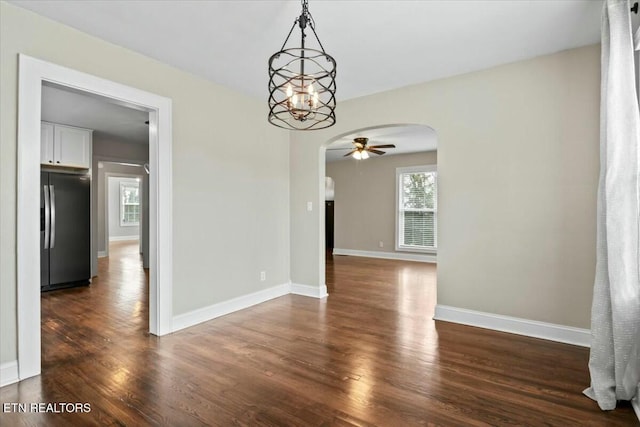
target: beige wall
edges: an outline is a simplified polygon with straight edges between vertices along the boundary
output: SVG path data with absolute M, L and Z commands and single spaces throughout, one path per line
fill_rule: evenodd
M 177 315 L 289 281 L 289 134 L 269 125 L 266 120 L 266 104 L 122 48 L 64 26 L 3 2 L 0 7 L 0 199 L 0 363 L 16 360 L 16 161 L 18 52 L 171 98 L 173 102 L 173 264 L 173 313 Z M 259 271 L 267 271 L 267 281 L 259 282 Z M 251 140 L 253 150 L 238 150 Z
M 93 156 L 102 159 L 107 159 L 118 160 L 125 159 L 148 162 L 149 156 L 149 148 L 148 144 L 126 141 L 98 131 L 93 131 L 93 148 L 92 152 Z
M 435 165 L 437 161 L 437 153 L 432 151 L 419 153 L 382 156 L 359 161 L 350 159 L 326 163 L 326 176 L 332 177 L 335 182 L 335 196 L 334 215 L 335 221 L 334 248 L 367 251 L 395 252 L 396 206 L 396 168 L 423 165 Z M 379 247 L 379 241 L 383 242 L 383 248 Z
M 431 126 L 438 134 L 439 207 L 438 298 L 440 304 L 584 328 L 590 328 L 590 310 L 595 260 L 595 225 L 596 193 L 599 164 L 599 45 L 594 45 L 343 102 L 338 105 L 338 124 L 326 130 L 293 134 L 291 141 L 291 275 L 294 282 L 321 286 L 324 279 L 321 233 L 323 211 L 306 212 L 305 201 L 322 201 L 325 167 L 321 146 L 336 137 L 357 129 L 394 123 L 417 123 Z

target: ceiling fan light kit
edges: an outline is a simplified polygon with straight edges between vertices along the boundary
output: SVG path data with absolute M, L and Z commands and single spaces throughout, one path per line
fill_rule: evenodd
M 370 157 L 366 150 L 356 150 L 351 156 L 357 160 L 365 160 L 369 158 Z
M 280 50 L 271 56 L 268 61 L 269 75 L 269 112 L 268 119 L 270 123 L 281 128 L 297 130 L 313 130 L 326 128 L 335 124 L 336 61 L 333 57 L 326 53 L 315 31 L 315 23 L 308 9 L 308 0 L 302 0 L 302 13 L 295 21 Z M 300 47 L 286 48 L 287 43 L 297 24 L 302 34 Z M 307 27 L 311 29 L 319 48 L 311 48 L 306 45 L 306 36 L 305 31 Z
M 369 153 L 373 153 L 379 155 L 385 154 L 384 151 L 379 150 L 379 148 L 395 148 L 395 144 L 389 144 L 370 146 L 367 145 L 369 139 L 365 137 L 356 137 L 352 142 L 355 148 L 351 151 L 343 156 L 346 157 L 351 156 L 357 160 L 365 160 L 370 157 Z

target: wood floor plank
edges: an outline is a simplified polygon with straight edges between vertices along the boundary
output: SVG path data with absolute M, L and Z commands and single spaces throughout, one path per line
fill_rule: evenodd
M 99 260 L 99 277 L 91 286 L 45 293 L 42 297 L 42 376 L 0 389 L 1 402 L 90 402 L 91 413 L 0 414 L 1 426 L 135 426 L 158 425 L 181 426 L 502 426 L 638 426 L 632 407 L 622 402 L 616 411 L 603 412 L 580 391 L 588 385 L 588 350 L 579 347 L 432 320 L 436 297 L 436 268 L 434 264 L 335 256 L 328 256 L 326 280 L 330 296 L 324 300 L 288 295 L 161 338 L 148 335 L 148 279 L 141 265 L 137 243 L 118 242 L 110 248 L 110 257 Z

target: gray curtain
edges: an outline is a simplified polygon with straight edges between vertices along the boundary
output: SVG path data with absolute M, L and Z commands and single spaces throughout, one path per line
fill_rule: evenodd
M 615 409 L 617 400 L 631 400 L 636 395 L 640 382 L 640 278 L 639 273 L 640 247 L 640 116 L 636 94 L 633 43 L 630 6 L 629 0 L 605 0 L 602 17 L 602 50 L 600 148 L 601 167 L 598 194 L 597 221 L 597 259 L 593 298 L 591 331 L 592 337 L 589 366 L 592 386 L 583 392 L 597 402 L 602 410 Z

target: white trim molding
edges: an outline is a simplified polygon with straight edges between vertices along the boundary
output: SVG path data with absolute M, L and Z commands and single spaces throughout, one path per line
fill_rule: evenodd
M 279 297 L 291 294 L 321 299 L 328 296 L 326 285 L 319 287 L 288 282 L 284 284 L 278 285 L 246 295 L 241 296 L 182 314 L 173 317 L 173 332 L 175 332 L 201 323 L 254 306 Z
M 149 112 L 150 188 L 150 234 L 149 329 L 151 334 L 162 335 L 171 332 L 173 295 L 172 212 L 172 105 L 171 99 L 25 55 L 19 53 L 18 64 L 17 173 L 17 307 L 18 371 L 20 380 L 39 375 L 41 371 L 40 271 L 32 266 L 39 264 L 40 253 L 39 214 L 41 95 L 43 83 L 50 82 L 87 93 L 110 98 L 119 104 Z
M 106 251 L 98 251 L 97 255 L 99 259 L 100 258 L 103 258 L 108 256 Z
M 591 336 L 590 331 L 591 330 L 514 317 L 495 314 L 437 304 L 435 310 L 434 320 L 439 320 L 521 335 L 581 346 L 586 347 L 590 347 Z
M 342 255 L 363 257 L 411 261 L 433 263 L 437 263 L 437 254 L 428 254 L 406 253 L 372 251 L 368 251 L 334 248 L 333 251 L 333 255 Z
M 13 361 L 0 364 L 0 387 L 15 383 L 19 381 L 18 363 L 17 359 Z
M 291 283 L 291 287 L 290 292 L 291 294 L 309 297 L 321 299 L 326 298 L 328 294 L 326 285 L 319 286 L 303 285 L 304 284 Z
M 173 317 L 173 332 L 175 332 L 231 313 L 289 294 L 291 287 L 289 282 L 249 294 L 241 296 L 182 314 Z

